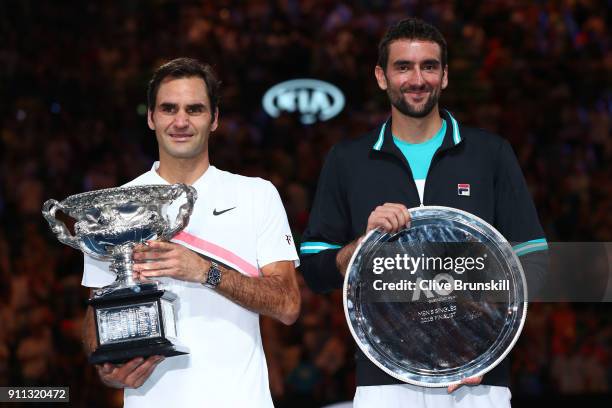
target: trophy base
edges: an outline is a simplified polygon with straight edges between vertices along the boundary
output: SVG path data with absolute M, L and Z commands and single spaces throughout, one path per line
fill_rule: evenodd
M 139 357 L 145 358 L 156 355 L 168 357 L 186 354 L 189 353 L 187 348 L 173 343 L 166 339 L 147 339 L 145 340 L 135 341 L 134 344 L 128 345 L 124 343 L 120 344 L 104 345 L 99 347 L 89 356 L 88 361 L 91 364 L 101 364 L 105 363 L 120 364 L 124 363 L 134 358 Z
M 90 299 L 89 304 L 93 307 L 98 347 L 88 358 L 90 364 L 115 363 L 124 363 L 136 357 L 147 357 L 155 355 L 170 357 L 189 353 L 188 349 L 177 342 L 175 302 L 178 298 L 175 294 L 167 290 L 159 289 L 157 283 L 143 283 L 134 286 L 102 292 Z

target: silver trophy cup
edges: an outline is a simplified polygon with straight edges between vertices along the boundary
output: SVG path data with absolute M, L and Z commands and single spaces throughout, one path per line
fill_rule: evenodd
M 73 195 L 60 202 L 52 199 L 44 203 L 42 212 L 59 241 L 83 252 L 94 259 L 110 261 L 110 270 L 116 274 L 116 279 L 111 285 L 95 290 L 94 295 L 89 301 L 94 311 L 98 348 L 88 357 L 91 364 L 100 364 L 105 362 L 120 363 L 135 357 L 145 357 L 153 355 L 173 356 L 188 353 L 187 349 L 178 343 L 176 325 L 177 295 L 164 289 L 156 281 L 136 282 L 133 278 L 133 249 L 137 244 L 156 239 L 166 241 L 186 227 L 198 194 L 193 187 L 182 184 L 169 185 L 149 185 L 104 189 Z M 180 206 L 175 222 L 171 222 L 167 214 L 169 206 L 184 195 L 186 201 Z M 55 218 L 58 210 L 75 220 L 73 236 L 62 221 Z
M 356 250 L 348 267 L 344 283 L 344 309 L 350 331 L 362 352 L 377 366 L 388 374 L 404 382 L 427 387 L 443 387 L 459 383 L 462 379 L 482 375 L 496 366 L 508 354 L 520 335 L 527 312 L 527 288 L 521 263 L 509 244 L 501 234 L 485 221 L 467 212 L 448 207 L 426 206 L 411 209 L 411 225 L 395 234 L 374 230 L 367 235 Z

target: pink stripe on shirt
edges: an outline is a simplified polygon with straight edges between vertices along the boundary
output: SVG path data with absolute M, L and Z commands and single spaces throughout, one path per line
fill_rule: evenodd
M 234 253 L 222 247 L 210 242 L 206 241 L 183 231 L 173 237 L 173 240 L 178 240 L 184 242 L 189 245 L 207 252 L 222 262 L 233 264 L 249 275 L 255 277 L 259 277 L 259 269 Z

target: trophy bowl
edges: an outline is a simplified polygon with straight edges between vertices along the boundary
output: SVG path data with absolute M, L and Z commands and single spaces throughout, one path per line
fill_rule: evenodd
M 176 325 L 177 295 L 167 290 L 161 289 L 157 281 L 135 282 L 133 278 L 133 247 L 141 243 L 156 239 L 167 241 L 187 226 L 197 195 L 195 188 L 183 184 L 169 185 L 143 185 L 99 190 L 73 195 L 60 202 L 52 199 L 44 203 L 42 212 L 59 241 L 83 252 L 94 259 L 110 261 L 109 270 L 116 274 L 116 279 L 112 284 L 94 291 L 94 296 L 88 301 L 94 311 L 98 347 L 89 357 L 90 364 L 98 364 L 106 362 L 121 363 L 133 358 L 154 355 L 171 356 L 188 353 L 187 349 L 179 344 Z M 174 224 L 168 217 L 168 208 L 183 195 L 185 201 L 180 207 Z M 55 217 L 58 210 L 75 220 L 73 236 L 64 223 Z
M 496 366 L 508 354 L 520 335 L 527 312 L 527 289 L 522 266 L 511 246 L 500 233 L 483 220 L 469 213 L 449 207 L 426 206 L 411 209 L 411 226 L 391 235 L 376 229 L 367 234 L 353 254 L 345 276 L 343 291 L 344 310 L 350 331 L 361 350 L 374 364 L 391 376 L 407 383 L 429 387 L 442 387 L 460 383 L 463 379 L 482 375 Z

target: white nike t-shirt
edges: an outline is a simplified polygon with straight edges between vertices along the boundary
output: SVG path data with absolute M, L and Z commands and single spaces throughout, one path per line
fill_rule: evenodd
M 179 342 L 189 348 L 189 354 L 167 358 L 159 364 L 147 381 L 139 389 L 126 389 L 124 407 L 130 407 L 269 407 L 273 406 L 269 389 L 267 368 L 259 328 L 259 315 L 240 306 L 201 284 L 181 281 L 170 278 L 159 278 L 164 287 L 178 295 L 177 326 Z M 219 261 L 246 275 L 258 277 L 262 267 L 273 262 L 287 260 L 299 262 L 284 208 L 275 187 L 266 180 L 236 175 L 210 166 L 202 177 L 193 184 L 198 194 L 188 226 L 171 240 Z M 82 285 L 90 287 L 103 287 L 114 281 L 115 276 L 108 271 L 108 263 L 95 260 L 85 255 L 85 265 Z M 151 170 L 125 185 L 168 184 L 156 171 L 159 165 L 157 161 Z M 181 202 L 177 201 L 168 211 L 172 221 Z

